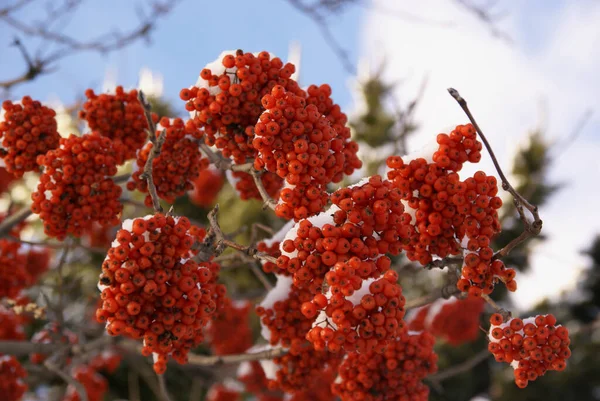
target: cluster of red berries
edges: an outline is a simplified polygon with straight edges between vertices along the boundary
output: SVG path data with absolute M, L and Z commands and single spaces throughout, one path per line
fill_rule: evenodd
M 102 290 L 102 306 L 95 312 L 98 322 L 106 322 L 107 332 L 111 335 L 121 335 L 135 339 L 144 339 L 142 353 L 147 356 L 155 353 L 154 370 L 160 374 L 165 372 L 168 355 L 180 363 L 186 363 L 188 351 L 203 341 L 203 330 L 225 295 L 225 287 L 215 283 L 220 266 L 209 262 L 199 264 L 190 259 L 192 245 L 205 233 L 192 227 L 188 219 L 184 217 L 176 218 L 157 214 L 125 221 L 103 263 L 99 286 Z
M 4 161 L 7 171 L 17 177 L 21 177 L 26 172 L 38 169 L 37 155 L 44 155 L 48 151 L 58 147 L 60 135 L 57 131 L 56 112 L 52 109 L 42 105 L 39 101 L 35 101 L 26 96 L 21 100 L 21 104 L 14 104 L 9 101 L 3 102 L 2 106 L 5 112 L 4 121 L 0 122 L 0 134 L 2 148 L 0 154 Z
M 374 176 L 362 185 L 336 191 L 331 197 L 334 205 L 329 211 L 314 217 L 302 220 L 291 230 L 281 244 L 282 255 L 278 257 L 277 264 L 281 270 L 287 271 L 293 275 L 294 285 L 300 288 L 309 288 L 314 295 L 321 293 L 321 288 L 324 282 L 333 287 L 334 294 L 339 292 L 347 296 L 360 287 L 362 279 L 376 278 L 389 269 L 390 259 L 381 255 L 387 253 L 398 254 L 401 248 L 401 239 L 410 235 L 408 221 L 402 218 L 404 207 L 400 200 L 398 191 L 392 188 L 388 181 L 382 181 L 380 176 Z
M 210 388 L 206 395 L 205 400 L 208 401 L 238 401 L 242 400 L 240 388 L 233 388 L 229 387 L 225 384 L 221 383 L 214 383 Z
M 0 239 L 0 298 L 7 297 L 12 298 L 17 297 L 21 290 L 31 285 L 33 280 L 27 269 L 27 255 L 21 252 L 21 244 L 13 240 L 5 239 Z
M 182 119 L 176 118 L 171 122 L 168 118 L 164 117 L 160 120 L 160 124 L 166 132 L 165 139 L 159 154 L 152 161 L 152 175 L 157 191 L 157 195 L 171 204 L 176 198 L 181 196 L 193 188 L 193 181 L 199 177 L 201 171 L 208 167 L 208 159 L 203 158 L 193 135 L 197 130 L 193 123 L 185 124 Z M 148 185 L 146 179 L 142 178 L 147 160 L 155 147 L 149 142 L 139 153 L 136 160 L 137 170 L 132 174 L 131 179 L 127 184 L 127 189 L 131 191 L 136 189 L 148 194 Z M 152 196 L 146 195 L 145 202 L 148 207 L 152 206 Z M 157 130 L 157 136 L 161 134 Z
M 0 166 L 0 195 L 4 194 L 9 188 L 12 183 L 16 180 L 16 178 L 13 174 L 9 173 L 5 167 Z
M 401 192 L 403 200 L 414 217 L 413 225 L 417 234 L 410 237 L 410 243 L 404 247 L 409 259 L 426 265 L 432 261 L 434 256 L 441 257 L 460 254 L 463 246 L 476 254 L 457 285 L 459 289 L 473 295 L 490 294 L 499 278 L 506 282 L 509 289 L 516 290 L 516 282 L 511 282 L 514 272 L 499 262 L 492 266 L 493 252 L 489 245 L 493 237 L 501 231 L 497 211 L 502 205 L 501 199 L 497 196 L 498 190 L 497 179 L 480 171 L 462 182 L 458 174 L 465 162 L 477 163 L 481 157 L 481 143 L 477 140 L 475 128 L 469 124 L 457 126 L 450 134 L 439 134 L 437 138 L 438 150 L 433 153 L 432 163 L 423 158 L 417 158 L 406 163 L 401 157 L 393 156 L 387 159 L 387 165 L 390 169 L 388 177 Z
M 188 194 L 190 202 L 198 206 L 206 208 L 213 206 L 216 201 L 217 197 L 223 186 L 224 182 L 224 177 L 220 171 L 209 168 L 204 170 L 203 170 L 193 182 L 193 189 Z
M 68 138 L 61 138 L 59 148 L 38 156 L 38 163 L 44 167 L 37 190 L 31 194 L 32 201 L 31 210 L 39 215 L 44 224 L 44 231 L 47 235 L 62 240 L 69 234 L 79 237 L 96 222 L 102 225 L 118 225 L 123 206 L 119 201 L 122 190 L 111 178 L 117 171 L 115 154 L 110 139 L 93 133 L 79 137 L 72 135 Z
M 284 65 L 280 59 L 264 51 L 256 55 L 239 50 L 232 54 L 226 52 L 214 63 L 201 71 L 197 84 L 190 89 L 181 89 L 180 98 L 186 102 L 186 109 L 194 114 L 194 121 L 204 131 L 206 143 L 221 150 L 224 156 L 239 164 L 245 163 L 247 158 L 253 158 L 256 153 L 252 146 L 252 129 L 264 109 L 261 104 L 262 97 L 270 91 L 273 86 L 282 85 L 289 90 L 300 91 L 296 82 L 290 79 L 296 68 L 290 63 Z
M 430 389 L 421 381 L 428 375 L 434 373 L 437 369 L 437 355 L 433 352 L 434 339 L 432 335 L 426 332 L 415 334 L 404 332 L 395 341 L 390 344 L 383 354 L 373 352 L 363 353 L 349 353 L 343 361 L 339 368 L 339 378 L 332 384 L 333 393 L 340 397 L 342 401 L 373 401 L 396 400 L 427 401 Z
M 268 385 L 268 389 L 280 389 L 289 394 L 294 394 L 302 391 L 312 386 L 314 378 L 327 373 L 336 371 L 344 355 L 313 349 L 307 346 L 297 349 L 291 349 L 290 352 L 283 356 L 274 358 L 273 362 L 276 366 L 276 370 L 275 377 L 269 380 Z
M 102 248 L 106 249 L 110 248 L 110 245 L 115 236 L 118 226 L 103 226 L 95 222 L 94 222 L 88 230 L 84 231 L 82 238 L 82 242 L 87 246 L 94 248 Z
M 269 341 L 271 345 L 281 344 L 284 348 L 300 349 L 305 342 L 305 337 L 311 328 L 315 317 L 308 318 L 301 311 L 301 306 L 312 299 L 312 294 L 308 291 L 304 289 L 300 289 L 292 285 L 291 279 L 282 276 L 278 276 L 278 281 L 273 293 L 277 292 L 284 295 L 283 299 L 277 299 L 271 300 L 269 296 L 256 308 L 256 312 L 260 319 L 262 327 L 262 336 Z
M 12 311 L 0 305 L 0 340 L 21 340 L 25 339 L 25 334 L 23 328 L 23 324 L 24 318 L 16 314 Z
M 251 174 L 241 171 L 227 171 L 227 176 L 230 183 L 236 190 L 242 200 L 257 199 L 261 200 L 262 197 Z M 271 172 L 266 171 L 261 174 L 259 178 L 268 195 L 272 198 L 276 198 L 278 196 L 283 184 L 283 179 Z
M 136 157 L 136 153 L 144 144 L 147 140 L 146 130 L 148 126 L 143 107 L 139 101 L 137 90 L 124 91 L 123 87 L 117 85 L 115 94 L 104 94 L 96 95 L 92 89 L 86 89 L 85 94 L 88 100 L 82 105 L 83 109 L 79 113 L 79 117 L 85 120 L 91 130 L 112 140 L 117 159 L 117 163 L 121 164 Z
M 364 280 L 362 289 L 351 300 L 347 299 L 341 294 L 334 294 L 328 299 L 321 294 L 314 297 L 312 302 L 304 303 L 301 311 L 306 315 L 316 314 L 316 307 L 324 308 L 323 312 L 318 316 L 316 324 L 306 336 L 316 350 L 326 350 L 332 352 L 337 352 L 343 349 L 348 352 L 355 351 L 362 353 L 374 351 L 380 353 L 404 331 L 405 327 L 403 319 L 405 312 L 404 306 L 405 302 L 401 288 L 397 283 L 398 276 L 396 272 L 389 270 L 379 279 Z M 328 304 L 318 304 L 322 300 Z
M 565 327 L 558 325 L 555 317 L 551 314 L 541 315 L 523 320 L 516 318 L 505 320 L 501 314 L 496 313 L 491 316 L 488 348 L 498 362 L 510 363 L 514 370 L 515 383 L 521 388 L 525 388 L 529 382 L 535 380 L 550 370 L 563 371 L 566 367 L 566 361 L 571 355 L 569 333 Z
M 236 303 L 229 299 L 225 298 L 222 305 L 216 313 L 206 329 L 206 335 L 214 354 L 218 355 L 222 355 L 242 353 L 252 346 L 253 341 L 251 328 L 249 324 L 249 316 L 251 305 L 249 302 Z
M 84 388 L 89 401 L 102 401 L 108 389 L 108 381 L 94 369 L 87 365 L 79 365 L 71 369 L 71 375 L 74 379 L 82 384 Z M 81 398 L 76 388 L 72 385 L 68 385 L 62 401 L 81 401 Z
M 8 100 L 1 104 L 5 112 L 4 121 L 0 121 L 0 137 L 2 141 L 2 149 L 0 149 L 0 155 L 4 160 L 7 171 L 16 177 L 20 177 L 28 171 L 33 171 L 38 169 L 37 156 L 42 155 L 48 151 L 57 148 L 60 136 L 56 128 L 56 112 L 51 108 L 44 106 L 37 100 L 32 100 L 28 95 L 21 100 L 21 104 L 13 103 Z
M 416 331 L 427 331 L 436 337 L 442 338 L 450 344 L 456 346 L 466 342 L 474 341 L 479 336 L 479 330 L 480 318 L 484 308 L 485 302 L 483 298 L 479 297 L 468 297 L 464 299 L 455 299 L 447 301 L 437 302 L 419 309 L 414 317 L 408 324 L 409 330 Z
M 49 264 L 50 253 L 47 249 L 30 246 L 19 242 L 20 232 L 27 224 L 21 223 L 11 229 L 7 238 L 0 239 L 0 297 L 17 298 L 23 289 L 35 284 L 40 275 L 47 271 Z M 4 215 L 0 214 L 0 223 L 7 217 Z
M 299 220 L 318 213 L 322 210 L 328 199 L 326 188 L 327 184 L 341 181 L 344 173 L 344 168 L 348 166 L 347 173 L 352 173 L 355 168 L 361 166 L 360 162 L 353 164 L 346 161 L 346 157 L 351 158 L 358 149 L 353 153 L 344 141 L 345 138 L 340 138 L 328 119 L 323 116 L 315 105 L 306 105 L 306 95 L 303 91 L 297 94 L 286 90 L 282 85 L 277 85 L 260 100 L 266 111 L 261 115 L 254 129 L 253 146 L 258 152 L 253 165 L 258 170 L 266 169 L 285 179 L 287 185 L 282 191 L 279 204 L 275 210 L 277 215 L 285 218 Z
M 108 389 L 108 382 L 104 376 L 98 373 L 104 371 L 109 374 L 114 372 L 118 367 L 122 358 L 118 353 L 108 350 L 95 355 L 88 363 L 72 367 L 71 372 L 72 377 L 84 386 L 89 401 L 102 401 Z M 67 388 L 63 401 L 81 401 L 80 395 L 71 384 Z
M 0 394 L 2 394 L 3 399 L 7 401 L 20 401 L 28 386 L 23 380 L 27 375 L 26 371 L 14 356 L 6 355 L 0 355 Z

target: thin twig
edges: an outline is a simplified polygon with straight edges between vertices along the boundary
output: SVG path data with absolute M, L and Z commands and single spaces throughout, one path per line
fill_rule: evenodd
M 14 227 L 28 218 L 32 213 L 31 209 L 28 207 L 23 207 L 23 208 L 9 216 L 0 223 L 0 238 L 6 236 L 11 230 Z
M 140 393 L 139 380 L 139 376 L 135 370 L 129 368 L 128 375 L 128 393 L 129 401 L 140 401 Z
M 157 138 L 156 133 L 156 126 L 152 118 L 151 105 L 146 100 L 141 89 L 138 93 L 138 99 L 143 106 L 148 127 L 147 131 L 149 140 L 152 144 L 152 148 L 148 156 L 143 172 L 140 176 L 141 179 L 146 179 L 149 193 L 152 200 L 154 210 L 157 212 L 162 213 L 163 211 L 153 178 L 153 160 L 160 155 L 162 147 L 166 138 L 166 130 L 163 130 Z
M 264 208 L 269 208 L 274 210 L 277 204 L 270 196 L 266 190 L 261 180 L 259 171 L 252 168 L 249 173 L 251 174 L 254 180 L 256 186 L 263 200 L 264 204 Z
M 491 356 L 491 353 L 487 349 L 483 349 L 473 356 L 472 357 L 457 365 L 444 370 L 427 378 L 428 381 L 436 382 L 440 382 L 465 372 L 471 371 L 471 370 Z
M 350 74 L 355 75 L 356 73 L 356 68 L 351 61 L 347 51 L 338 42 L 331 31 L 324 16 L 314 7 L 306 5 L 300 0 L 288 0 L 289 3 L 295 8 L 300 11 L 313 20 L 318 27 L 324 40 L 339 59 L 344 69 Z
M 503 317 L 505 321 L 511 318 L 512 316 L 512 312 L 503 308 L 500 307 L 490 296 L 486 294 L 481 294 L 482 298 L 493 308 L 495 312 L 501 314 Z
M 76 380 L 68 374 L 62 370 L 49 359 L 44 362 L 44 366 L 50 371 L 60 377 L 68 384 L 74 387 L 78 394 L 81 401 L 88 401 L 87 391 L 82 383 Z
M 439 299 L 449 299 L 454 296 L 460 293 L 456 286 L 455 282 L 449 283 L 441 287 L 434 289 L 427 294 L 418 298 L 411 300 L 407 300 L 404 307 L 406 310 L 420 307 L 428 305 L 434 302 Z
M 171 401 L 171 397 L 170 397 L 166 384 L 166 380 L 164 375 L 157 375 L 157 379 L 160 391 L 161 398 L 162 400 L 160 401 Z
M 502 182 L 502 188 L 513 196 L 517 210 L 524 224 L 524 232 L 526 233 L 521 235 L 495 254 L 493 260 L 498 259 L 507 255 L 514 247 L 531 237 L 538 235 L 541 231 L 543 223 L 539 216 L 538 206 L 533 205 L 518 192 L 514 188 L 509 182 L 502 169 L 487 138 L 483 133 L 469 109 L 466 100 L 461 96 L 457 90 L 449 87 L 448 92 L 457 102 L 467 116 L 479 135 L 491 158 L 497 172 Z M 533 217 L 533 222 L 525 215 L 523 208 L 527 209 Z
M 247 361 L 266 360 L 280 357 L 287 354 L 288 350 L 284 348 L 272 348 L 260 352 L 226 355 L 221 356 L 217 355 L 209 356 L 192 354 L 188 356 L 189 364 L 199 366 L 215 366 L 225 364 L 233 364 Z

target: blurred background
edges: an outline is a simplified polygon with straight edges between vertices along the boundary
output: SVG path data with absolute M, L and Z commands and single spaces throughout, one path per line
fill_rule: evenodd
M 487 346 L 483 333 L 477 341 L 455 347 L 439 342 L 440 370 L 463 364 L 465 372 L 432 384 L 431 400 L 600 400 L 600 216 L 596 208 L 600 197 L 600 25 L 600 2 L 593 0 L 480 1 L 476 0 L 277 0 L 181 1 L 0 0 L 0 99 L 17 100 L 27 94 L 59 109 L 62 136 L 83 129 L 75 117 L 88 87 L 100 92 L 119 86 L 144 89 L 164 115 L 185 116 L 179 90 L 194 84 L 201 69 L 224 50 L 267 51 L 298 65 L 300 85 L 328 83 L 333 88 L 333 98 L 349 116 L 365 167 L 355 178 L 381 172 L 386 155 L 409 153 L 426 145 L 437 135 L 467 120 L 446 89 L 453 86 L 465 97 L 514 186 L 540 208 L 544 234 L 513 251 L 506 265 L 519 268 L 517 292 L 509 295 L 497 289 L 492 297 L 521 316 L 552 312 L 573 332 L 573 355 L 565 372 L 547 374 L 520 391 L 513 383 L 512 369 L 482 357 L 471 359 Z M 232 211 L 222 225 L 230 231 L 251 220 L 279 225 L 262 214 L 259 201 L 241 202 L 230 187 L 220 193 L 218 202 Z M 418 296 L 433 286 L 437 278 L 398 260 L 406 293 Z M 499 248 L 521 232 L 519 219 L 507 199 L 502 218 L 505 230 L 495 244 Z M 177 207 L 201 221 L 207 211 L 187 197 L 178 201 Z M 13 188 L 13 201 L 22 202 L 29 196 L 26 188 Z M 491 160 L 486 155 L 477 169 L 494 172 Z M 112 399 L 119 399 L 119 378 L 113 378 Z M 256 284 L 239 276 L 233 276 L 240 288 Z

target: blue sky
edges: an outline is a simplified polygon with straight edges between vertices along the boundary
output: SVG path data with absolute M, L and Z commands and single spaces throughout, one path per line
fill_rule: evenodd
M 291 41 L 302 43 L 302 68 L 301 79 L 303 84 L 327 82 L 332 86 L 336 100 L 344 104 L 349 102 L 350 96 L 347 84 L 348 75 L 322 38 L 316 25 L 306 16 L 298 12 L 284 0 L 230 0 L 226 2 L 212 2 L 184 0 L 165 18 L 160 20 L 149 44 L 141 41 L 124 49 L 105 56 L 88 52 L 61 60 L 57 72 L 40 78 L 31 83 L 21 85 L 12 90 L 11 97 L 16 98 L 26 94 L 42 99 L 54 94 L 67 103 L 89 87 L 100 89 L 107 69 L 118 70 L 117 83 L 127 86 L 136 86 L 140 69 L 145 66 L 164 75 L 165 96 L 176 101 L 180 89 L 194 84 L 202 67 L 217 57 L 223 50 L 240 48 L 252 52 L 266 50 L 285 59 Z M 125 30 L 138 22 L 133 2 L 116 0 L 85 2 L 74 18 L 65 26 L 64 32 L 77 38 L 85 38 L 102 31 Z M 356 60 L 358 56 L 361 14 L 364 10 L 360 7 L 350 7 L 340 15 L 329 18 L 330 26 L 338 41 L 347 49 L 351 59 Z M 0 24 L 0 79 L 11 77 L 22 72 L 23 65 L 16 49 L 8 46 L 15 32 Z M 27 8 L 20 14 L 28 20 L 39 18 L 39 10 Z

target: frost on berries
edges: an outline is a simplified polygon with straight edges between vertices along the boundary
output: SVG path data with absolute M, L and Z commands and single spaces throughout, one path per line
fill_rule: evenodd
M 477 140 L 475 128 L 469 124 L 457 126 L 450 134 L 438 134 L 437 139 L 437 149 L 429 159 L 419 157 L 408 161 L 395 155 L 387 159 L 388 177 L 401 192 L 401 197 L 411 218 L 411 225 L 416 233 L 404 247 L 408 258 L 423 265 L 429 264 L 436 258 L 465 254 L 461 278 L 457 284 L 459 290 L 475 296 L 490 294 L 498 281 L 503 281 L 511 292 L 516 290 L 515 271 L 505 267 L 502 261 L 493 259 L 494 254 L 490 246 L 491 241 L 501 230 L 497 210 L 503 205 L 498 195 L 497 179 L 480 171 L 462 181 L 458 173 L 466 162 L 477 163 L 481 157 L 482 144 Z
M 153 354 L 155 358 L 154 369 L 159 374 L 165 373 L 168 356 L 181 364 L 186 363 L 188 352 L 204 340 L 204 328 L 223 300 L 225 288 L 216 282 L 220 266 L 214 262 L 197 263 L 190 259 L 193 255 L 191 248 L 195 241 L 204 238 L 205 231 L 192 226 L 187 218 L 156 214 L 132 220 L 126 220 L 118 232 L 103 264 L 99 284 L 103 303 L 96 313 L 97 321 L 106 323 L 107 334 L 115 336 L 120 335 L 134 339 L 143 339 L 142 353 L 147 356 Z
M 495 313 L 490 317 L 489 343 L 488 348 L 498 362 L 508 362 L 514 370 L 515 384 L 521 388 L 526 387 L 530 381 L 535 380 L 550 370 L 563 371 L 566 367 L 566 361 L 571 355 L 569 333 L 565 327 L 558 325 L 556 319 L 552 314 L 540 315 L 526 319 L 512 318 L 505 321 L 501 314 Z

